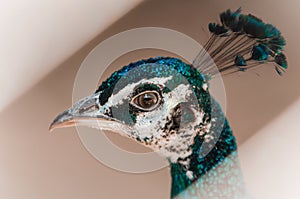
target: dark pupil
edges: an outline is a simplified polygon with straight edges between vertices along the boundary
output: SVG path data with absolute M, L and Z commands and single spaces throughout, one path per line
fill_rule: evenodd
M 157 102 L 157 96 L 155 94 L 151 93 L 147 93 L 145 94 L 144 94 L 140 96 L 139 97 L 138 101 L 139 105 L 143 108 L 149 108 L 156 104 Z

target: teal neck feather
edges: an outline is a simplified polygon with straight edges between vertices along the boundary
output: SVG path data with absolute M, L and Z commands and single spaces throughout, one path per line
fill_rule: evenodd
M 199 135 L 195 137 L 193 146 L 191 146 L 193 150 L 192 154 L 189 156 L 190 162 L 188 170 L 192 172 L 194 178 L 188 178 L 187 173 L 186 166 L 179 163 L 170 163 L 171 172 L 172 180 L 172 184 L 171 197 L 173 198 L 188 188 L 191 184 L 195 183 L 205 176 L 208 172 L 212 172 L 212 175 L 220 175 L 217 171 L 214 171 L 217 166 L 221 164 L 225 164 L 225 167 L 233 165 L 232 161 L 224 160 L 231 155 L 236 156 L 236 148 L 237 150 L 236 142 L 228 123 L 226 119 L 223 126 L 217 142 L 215 145 L 207 155 L 203 157 L 199 156 L 201 152 L 203 145 L 203 139 Z M 212 123 L 211 131 L 212 135 L 215 129 L 216 131 L 218 127 L 218 121 L 222 121 L 223 116 L 222 112 L 218 112 L 222 115 L 214 122 L 215 124 Z M 209 179 L 212 182 L 206 182 L 206 184 L 213 184 L 220 180 L 219 176 L 218 177 Z M 230 171 L 231 173 L 233 169 L 229 169 L 221 174 L 226 177 L 228 177 Z

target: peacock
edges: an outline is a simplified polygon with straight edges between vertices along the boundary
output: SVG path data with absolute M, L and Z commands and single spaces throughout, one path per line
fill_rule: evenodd
M 227 10 L 221 13 L 219 23 L 208 23 L 210 37 L 191 65 L 179 59 L 172 57 L 157 57 L 140 60 L 129 64 L 114 73 L 98 87 L 95 93 L 81 100 L 55 118 L 49 129 L 79 125 L 115 131 L 152 149 L 167 159 L 169 164 L 172 181 L 171 186 L 171 198 L 244 198 L 244 188 L 238 164 L 238 157 L 236 140 L 220 105 L 211 95 L 209 89 L 209 83 L 219 72 L 223 75 L 239 72 L 243 72 L 256 67 L 272 63 L 277 73 L 281 76 L 288 67 L 286 56 L 282 53 L 286 42 L 280 31 L 274 26 L 265 22 L 251 14 L 242 14 L 240 7 L 237 11 Z

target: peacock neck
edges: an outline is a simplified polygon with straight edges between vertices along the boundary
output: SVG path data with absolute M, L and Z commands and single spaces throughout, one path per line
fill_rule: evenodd
M 172 180 L 172 184 L 171 197 L 173 198 L 178 195 L 192 184 L 202 179 L 208 172 L 212 172 L 215 176 L 217 171 L 213 171 L 216 167 L 222 163 L 225 167 L 231 166 L 234 164 L 232 159 L 228 159 L 228 157 L 236 156 L 236 148 L 237 150 L 236 142 L 228 123 L 226 119 L 222 129 L 219 135 L 217 140 L 218 140 L 210 150 L 205 156 L 202 155 L 204 150 L 203 145 L 203 136 L 197 135 L 194 139 L 194 143 L 191 147 L 193 152 L 186 160 L 189 164 L 182 164 L 180 160 L 176 163 L 170 163 L 171 174 Z M 214 136 L 214 127 L 221 126 L 216 124 L 214 126 L 212 123 L 212 129 L 210 133 Z M 210 179 L 211 183 L 216 183 L 212 181 L 217 180 L 216 178 L 214 179 Z M 232 174 L 223 174 L 225 177 Z

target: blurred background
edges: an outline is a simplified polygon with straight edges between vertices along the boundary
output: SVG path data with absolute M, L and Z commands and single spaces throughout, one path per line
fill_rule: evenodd
M 146 174 L 128 174 L 113 170 L 100 163 L 89 154 L 81 143 L 75 128 L 60 129 L 50 134 L 48 130 L 49 124 L 58 113 L 72 105 L 72 90 L 77 70 L 84 59 L 92 49 L 102 41 L 122 31 L 140 27 L 164 27 L 184 33 L 203 45 L 208 38 L 207 24 L 212 21 L 217 21 L 219 13 L 229 8 L 233 10 L 242 7 L 243 12 L 253 14 L 278 27 L 287 40 L 286 53 L 290 69 L 280 78 L 270 65 L 251 72 L 235 74 L 223 78 L 227 96 L 227 116 L 238 140 L 241 165 L 247 187 L 253 198 L 300 198 L 300 191 L 297 186 L 300 182 L 300 161 L 298 155 L 300 151 L 300 90 L 299 86 L 300 68 L 297 64 L 300 60 L 298 53 L 300 29 L 296 22 L 300 19 L 299 7 L 300 2 L 291 0 L 284 1 L 274 0 L 253 1 L 230 0 L 225 1 L 211 0 L 126 0 L 112 0 L 84 1 L 80 0 L 24 1 L 0 1 L 0 66 L 2 70 L 0 76 L 0 198 L 10 199 L 55 198 L 133 198 L 169 198 L 170 186 L 169 168 Z M 106 77 L 113 71 L 131 62 L 144 58 L 161 55 L 171 55 L 170 53 L 156 50 L 144 50 L 127 54 L 114 61 L 106 72 Z M 109 133 L 111 140 L 119 146 L 130 151 L 148 151 L 145 148 L 128 139 Z

